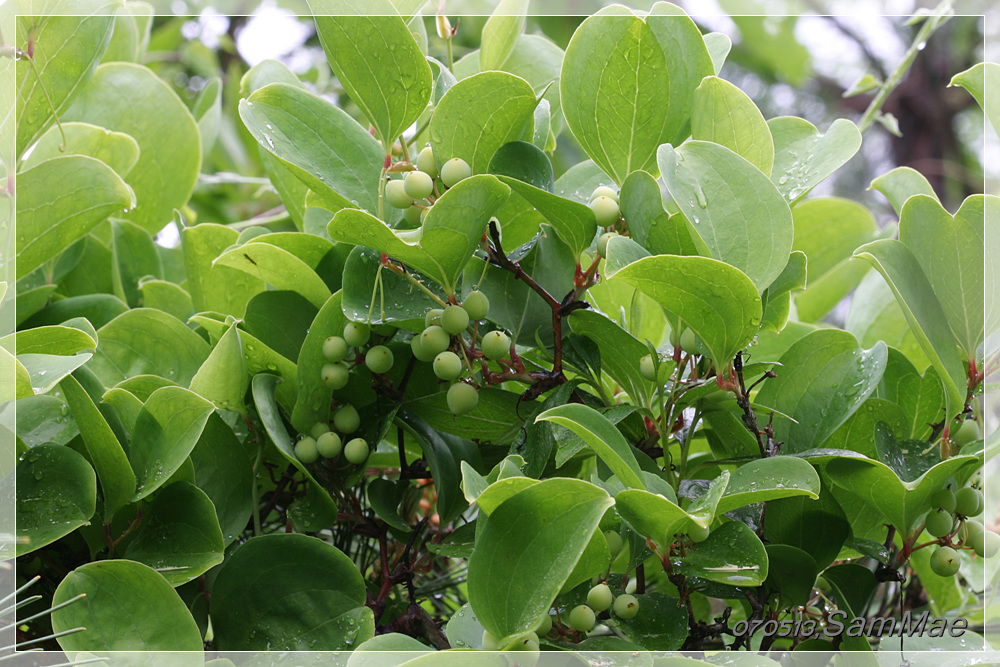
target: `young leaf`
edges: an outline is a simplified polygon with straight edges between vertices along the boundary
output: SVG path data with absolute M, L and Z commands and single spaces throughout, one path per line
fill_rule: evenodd
M 71 448 L 59 445 L 47 444 L 34 447 L 20 457 L 16 467 L 17 534 L 18 538 L 15 549 L 18 556 L 31 552 L 55 541 L 81 526 L 88 524 L 94 514 L 96 506 L 97 481 L 94 471 L 85 459 Z
M 481 45 L 479 56 L 479 71 L 501 70 L 513 51 L 518 38 L 524 29 L 528 7 L 528 0 L 501 0 L 488 20 L 482 30 Z
M 883 194 L 889 201 L 896 213 L 900 215 L 904 204 L 911 196 L 921 194 L 936 198 L 936 194 L 933 188 L 924 176 L 910 167 L 903 166 L 895 168 L 873 180 L 869 186 L 869 190 L 873 189 Z
M 996 133 L 1000 133 L 1000 100 L 997 96 L 1000 85 L 1000 64 L 989 62 L 977 64 L 971 68 L 955 75 L 950 82 L 948 86 L 960 86 L 964 88 L 973 96 L 985 113 Z

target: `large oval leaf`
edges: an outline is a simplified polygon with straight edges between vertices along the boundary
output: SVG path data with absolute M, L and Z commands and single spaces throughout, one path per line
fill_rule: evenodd
M 71 448 L 60 445 L 39 445 L 22 454 L 16 466 L 17 556 L 28 553 L 55 541 L 79 527 L 88 524 L 95 511 L 97 484 L 95 472 L 85 459 Z
M 761 113 L 749 96 L 734 85 L 718 77 L 708 76 L 703 79 L 694 94 L 694 107 L 692 113 L 692 137 L 697 140 L 709 141 L 722 145 L 743 157 L 766 175 L 770 175 L 774 159 L 774 146 L 770 131 Z
M 818 499 L 820 488 L 820 479 L 812 465 L 803 458 L 783 456 L 775 456 L 746 463 L 735 470 L 731 475 L 729 483 L 717 507 L 717 513 L 723 514 L 737 508 L 759 502 L 764 502 L 780 498 L 796 496 L 806 496 L 812 499 Z
M 693 576 L 706 580 L 733 586 L 758 586 L 767 578 L 769 561 L 764 546 L 758 536 L 746 525 L 737 521 L 728 521 L 711 532 L 708 538 L 688 549 L 684 558 L 674 563 L 675 569 L 686 576 Z

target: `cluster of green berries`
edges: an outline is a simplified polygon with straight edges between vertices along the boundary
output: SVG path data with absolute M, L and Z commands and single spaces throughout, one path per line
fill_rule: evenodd
M 679 332 L 672 330 L 670 336 L 670 341 L 674 348 L 679 348 L 686 354 L 693 356 L 700 354 L 695 333 L 689 328 L 685 328 Z M 662 376 L 666 368 L 662 363 L 662 359 L 655 359 L 652 354 L 641 357 L 639 369 L 643 377 L 649 381 L 663 383 L 667 379 Z M 659 374 L 659 378 L 657 368 L 659 368 Z
M 611 227 L 617 224 L 621 216 L 619 205 L 619 196 L 617 192 L 608 186 L 598 186 L 591 195 L 589 206 L 594 213 L 598 226 L 606 228 Z M 597 239 L 597 252 L 602 257 L 607 257 L 607 246 L 610 239 L 619 233 L 608 230 Z
M 352 404 L 345 404 L 334 413 L 332 422 L 333 430 L 327 422 L 317 422 L 311 429 L 309 434 L 302 437 L 295 445 L 294 452 L 299 461 L 307 465 L 316 462 L 319 458 L 332 459 L 343 453 L 348 462 L 358 465 L 364 462 L 369 456 L 369 446 L 365 438 L 355 437 L 343 444 L 343 439 L 359 430 L 361 422 L 357 410 Z
M 350 367 L 346 362 L 353 348 L 357 351 L 354 357 L 357 361 L 362 348 L 368 344 L 372 331 L 368 324 L 358 322 L 349 322 L 344 328 L 342 336 L 331 336 L 324 341 L 322 350 L 327 363 L 321 368 L 321 376 L 324 383 L 332 389 L 337 390 L 346 386 L 349 378 Z M 364 354 L 364 363 L 373 374 L 386 374 L 393 366 L 394 360 L 392 351 L 384 345 L 373 345 Z
M 571 610 L 568 619 L 569 626 L 580 632 L 588 632 L 594 627 L 598 613 L 611 609 L 618 619 L 626 620 L 634 618 L 639 610 L 639 601 L 633 594 L 627 593 L 615 596 L 606 582 L 596 581 L 588 592 L 586 604 L 579 605 Z M 619 533 L 610 530 L 604 533 L 609 549 L 612 562 L 618 556 L 624 545 L 623 541 Z
M 982 523 L 972 518 L 983 513 L 985 502 L 983 493 L 972 486 L 961 488 L 956 493 L 947 488 L 937 491 L 931 498 L 931 505 L 936 508 L 927 515 L 925 522 L 925 529 L 930 535 L 939 539 L 943 543 L 936 548 L 930 559 L 930 565 L 933 572 L 944 577 L 951 576 L 958 572 L 960 565 L 959 553 L 953 545 L 956 539 L 958 547 L 972 549 L 980 558 L 988 558 L 994 556 L 1000 549 L 1000 535 L 985 528 Z
M 386 200 L 392 207 L 404 210 L 404 219 L 413 226 L 421 223 L 436 199 L 436 193 L 441 192 L 443 188 L 449 188 L 472 175 L 471 166 L 461 158 L 453 158 L 445 162 L 439 170 L 431 146 L 426 146 L 419 154 L 415 164 L 416 170 L 406 172 L 402 178 L 387 181 L 385 191 Z

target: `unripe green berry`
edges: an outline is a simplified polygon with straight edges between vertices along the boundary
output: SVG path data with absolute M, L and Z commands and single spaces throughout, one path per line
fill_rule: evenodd
M 824 577 L 820 576 L 821 577 L 817 577 L 815 584 L 815 588 L 825 593 L 828 593 L 832 591 L 832 587 L 829 583 Z
M 957 430 L 951 434 L 952 443 L 959 447 L 981 438 L 981 434 L 978 423 L 972 420 L 965 420 Z
M 962 524 L 958 534 L 958 536 L 963 543 L 970 543 L 976 536 L 985 531 L 985 528 L 983 524 L 973 519 L 966 519 Z
M 943 537 L 951 532 L 954 521 L 952 514 L 942 510 L 933 510 L 928 515 L 926 519 L 925 526 L 926 531 L 933 537 Z
M 406 223 L 412 228 L 417 226 L 420 224 L 424 208 L 414 205 L 404 209 L 403 218 Z
M 472 175 L 472 170 L 468 163 L 460 158 L 453 158 L 445 162 L 440 171 L 440 177 L 445 186 L 450 188 Z
M 944 510 L 947 512 L 954 512 L 956 507 L 956 501 L 955 494 L 947 488 L 936 491 L 930 498 L 930 503 L 933 508 L 939 508 Z
M 970 546 L 972 546 L 977 555 L 982 558 L 991 558 L 996 555 L 1000 547 L 1000 535 L 992 531 L 984 530 L 977 535 L 970 542 Z
M 644 378 L 652 382 L 656 382 L 656 365 L 652 356 L 653 355 L 645 355 L 640 361 L 640 372 Z
M 454 415 L 458 415 L 466 413 L 474 409 L 478 405 L 479 395 L 476 389 L 472 386 L 464 382 L 457 382 L 449 388 L 447 395 L 447 402 L 449 409 Z
M 681 349 L 686 353 L 690 355 L 696 355 L 700 353 L 696 344 L 696 335 L 690 328 L 686 328 L 681 334 L 679 340 Z
M 421 334 L 421 344 L 426 354 L 432 354 L 435 356 L 448 349 L 450 342 L 450 336 L 441 326 L 433 325 L 426 328 Z
M 350 463 L 358 465 L 366 461 L 370 453 L 368 443 L 362 438 L 354 438 L 346 444 L 344 451 L 345 457 Z
M 385 190 L 386 201 L 393 207 L 399 209 L 408 209 L 414 202 L 414 198 L 405 192 L 405 184 L 403 180 L 391 180 L 386 183 Z
M 413 198 L 414 200 L 425 198 L 433 193 L 433 178 L 428 174 L 419 170 L 408 173 L 403 181 L 406 195 Z
M 316 440 L 309 436 L 305 436 L 296 443 L 294 447 L 294 452 L 297 459 L 304 464 L 311 464 L 318 460 L 319 456 Z
M 334 426 L 337 431 L 344 434 L 349 434 L 355 432 L 360 426 L 360 417 L 355 407 L 351 404 L 347 404 L 340 408 L 334 415 Z
M 416 168 L 434 178 L 438 177 L 438 169 L 431 146 L 427 146 L 421 150 L 417 157 Z
M 611 559 L 614 560 L 620 552 L 624 545 L 623 541 L 619 533 L 610 530 L 603 533 L 608 544 Z
M 701 526 L 700 524 L 692 523 L 688 531 L 689 537 L 695 542 L 702 542 L 710 535 L 710 528 Z
M 436 355 L 428 354 L 423 347 L 421 340 L 421 336 L 419 334 L 413 336 L 410 342 L 412 355 L 419 361 L 428 362 L 433 360 Z
M 457 379 L 461 375 L 463 368 L 461 357 L 450 351 L 444 351 L 436 356 L 433 363 L 433 369 L 436 376 L 441 380 L 450 381 Z
M 535 632 L 530 631 L 518 635 L 515 640 L 506 646 L 504 650 L 513 651 L 538 651 L 539 647 L 539 637 Z
M 320 436 L 316 441 L 316 446 L 319 454 L 325 458 L 333 458 L 339 455 L 342 450 L 342 441 L 338 434 L 328 431 Z
M 596 622 L 596 617 L 594 611 L 586 605 L 579 605 L 572 610 L 569 615 L 569 624 L 572 628 L 581 632 L 588 632 L 592 629 Z
M 334 363 L 342 361 L 347 357 L 349 350 L 347 343 L 342 337 L 336 336 L 332 336 L 327 338 L 324 342 L 322 350 L 324 357 L 329 361 Z
M 606 583 L 602 583 L 591 588 L 587 595 L 587 605 L 597 612 L 603 611 L 611 607 L 614 599 L 610 588 Z
M 444 309 L 436 308 L 431 308 L 425 315 L 425 328 L 436 324 L 440 326 L 441 317 L 444 312 Z
M 332 389 L 337 390 L 343 388 L 347 384 L 349 377 L 349 369 L 347 365 L 342 362 L 337 363 L 325 364 L 321 370 L 321 378 L 326 385 Z
M 613 199 L 607 196 L 599 196 L 591 201 L 589 205 L 595 215 L 597 225 L 601 227 L 607 227 L 616 223 L 620 216 L 620 209 L 618 203 Z
M 467 312 L 460 306 L 454 305 L 450 305 L 445 308 L 441 318 L 441 326 L 448 334 L 455 335 L 465 330 L 469 324 L 470 318 Z
M 617 203 L 619 202 L 619 194 L 613 188 L 601 185 L 597 187 L 592 193 L 590 197 L 590 201 L 602 196 L 607 197 L 613 200 Z
M 486 358 L 491 359 L 497 359 L 509 357 L 511 343 L 509 337 L 504 333 L 500 331 L 492 331 L 483 335 L 481 349 Z
M 608 244 L 611 239 L 620 235 L 615 232 L 606 232 L 599 237 L 597 243 L 597 253 L 603 258 L 607 258 Z
M 319 437 L 325 433 L 330 432 L 329 425 L 325 422 L 320 421 L 313 425 L 310 430 L 310 436 L 318 440 Z
M 960 564 L 960 559 L 956 550 L 947 546 L 941 546 L 935 550 L 930 559 L 930 566 L 933 572 L 938 575 L 944 577 L 952 576 L 958 572 Z
M 614 602 L 613 609 L 616 616 L 624 620 L 627 620 L 635 617 L 639 610 L 639 603 L 636 597 L 629 594 L 625 594 L 616 598 Z
M 982 493 L 976 489 L 969 487 L 965 487 L 956 491 L 956 507 L 955 512 L 960 515 L 967 517 L 975 517 L 983 512 L 985 501 Z
M 544 637 L 551 631 L 552 625 L 552 617 L 547 613 L 542 615 L 534 629 L 534 632 L 540 637 Z
M 394 360 L 392 351 L 387 347 L 382 345 L 378 345 L 372 347 L 367 353 L 365 359 L 366 364 L 372 373 L 380 374 L 388 372 L 392 368 Z
M 482 642 L 483 646 L 483 650 L 490 651 L 494 651 L 498 650 L 498 646 L 496 638 L 492 634 L 485 630 L 484 629 Z
M 462 305 L 472 321 L 479 321 L 483 319 L 488 315 L 490 305 L 488 297 L 483 293 L 477 290 L 473 290 L 465 299 Z
M 350 322 L 344 327 L 343 337 L 347 344 L 352 347 L 362 347 L 367 343 L 370 337 L 370 329 L 368 325 L 360 322 Z

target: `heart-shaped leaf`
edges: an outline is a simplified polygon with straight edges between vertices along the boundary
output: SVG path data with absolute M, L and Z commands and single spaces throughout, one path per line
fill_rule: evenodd
M 861 134 L 854 123 L 845 119 L 836 119 L 822 136 L 814 125 L 801 118 L 784 116 L 771 119 L 767 123 L 774 141 L 775 154 L 771 177 L 781 193 L 790 202 L 796 201 L 846 163 L 861 147 Z

